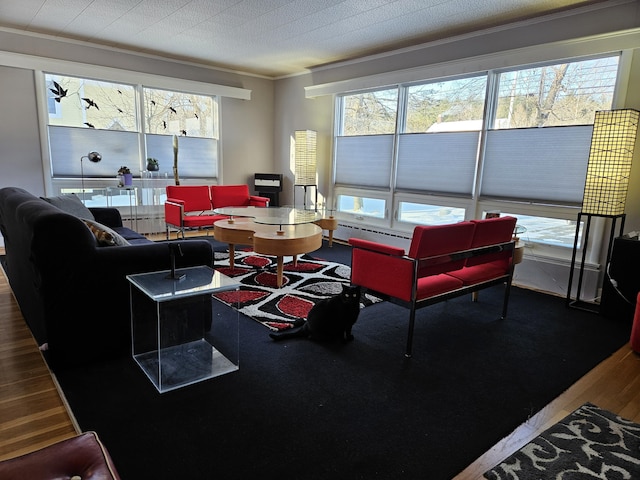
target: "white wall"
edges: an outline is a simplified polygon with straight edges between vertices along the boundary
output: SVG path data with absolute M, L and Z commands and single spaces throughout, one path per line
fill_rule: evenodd
M 0 187 L 9 185 L 23 188 L 37 195 L 43 195 L 45 192 L 36 105 L 34 76 L 32 71 L 23 69 L 4 67 L 0 66 L 0 102 L 3 119 L 0 131 Z

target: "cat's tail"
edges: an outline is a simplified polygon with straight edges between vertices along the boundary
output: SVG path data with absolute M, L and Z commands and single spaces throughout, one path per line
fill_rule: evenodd
M 277 332 L 272 332 L 268 334 L 274 341 L 278 341 L 291 338 L 299 338 L 308 336 L 307 330 L 304 324 L 299 326 L 298 326 L 281 331 Z

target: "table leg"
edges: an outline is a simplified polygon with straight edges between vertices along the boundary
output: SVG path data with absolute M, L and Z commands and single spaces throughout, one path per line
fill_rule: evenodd
M 234 269 L 235 261 L 235 245 L 233 244 L 229 244 L 229 266 L 231 271 L 235 270 Z
M 283 283 L 283 256 L 277 256 L 277 276 L 276 283 L 278 288 L 281 288 Z

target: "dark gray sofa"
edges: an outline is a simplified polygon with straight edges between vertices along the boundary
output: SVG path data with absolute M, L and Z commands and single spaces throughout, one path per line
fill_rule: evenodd
M 95 235 L 83 220 L 20 188 L 8 187 L 0 189 L 0 232 L 4 238 L 6 254 L 4 266 L 9 282 L 25 319 L 39 344 L 49 344 L 45 355 L 51 367 L 57 369 L 116 356 L 127 355 L 131 349 L 131 337 L 128 274 L 170 269 L 170 250 L 167 242 L 154 242 L 123 226 L 119 211 L 114 208 L 89 208 L 96 222 L 107 226 L 127 240 L 128 245 L 100 246 Z M 213 265 L 213 248 L 207 240 L 180 240 L 183 256 L 176 256 L 176 266 Z

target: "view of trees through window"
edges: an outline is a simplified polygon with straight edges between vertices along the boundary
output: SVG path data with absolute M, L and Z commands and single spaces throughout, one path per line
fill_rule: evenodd
M 216 107 L 211 97 L 163 90 L 144 88 L 144 111 L 145 129 L 146 133 L 163 134 L 171 134 L 211 138 L 217 138 L 214 120 L 217 116 Z
M 484 75 L 462 79 L 437 82 L 412 86 L 407 88 L 407 117 L 404 133 L 464 130 L 480 130 L 483 119 L 487 77 Z
M 398 97 L 398 88 L 393 89 L 378 91 L 346 96 L 344 98 L 343 117 L 343 135 L 347 136 L 352 135 L 389 134 L 395 133 L 396 125 L 396 120 Z
M 442 204 L 435 204 L 433 197 L 426 196 L 424 201 L 402 202 L 396 198 L 398 193 L 411 195 L 442 194 L 467 203 L 469 213 L 481 211 L 477 204 L 485 199 L 483 173 L 489 164 L 513 163 L 513 146 L 508 143 L 512 136 L 498 135 L 507 129 L 519 129 L 519 136 L 534 144 L 554 127 L 573 126 L 557 134 L 567 137 L 566 146 L 585 141 L 575 133 L 593 124 L 595 111 L 612 109 L 618 73 L 619 55 L 533 66 L 505 71 L 493 71 L 463 78 L 442 79 L 339 96 L 336 103 L 341 120 L 336 127 L 336 187 L 339 192 L 338 211 L 380 218 L 384 212 L 400 211 L 397 220 L 418 224 L 434 224 L 433 212 L 437 210 L 438 222 L 459 220 L 461 209 L 447 204 L 446 198 L 441 198 Z M 545 217 L 525 216 L 530 223 L 530 235 L 537 241 L 570 247 L 575 225 L 557 218 L 549 212 L 553 222 L 547 222 Z M 528 151 L 519 156 L 535 169 L 537 164 L 563 166 L 564 158 L 539 158 Z M 509 193 L 495 191 L 495 182 L 490 198 L 514 202 L 512 211 L 522 199 Z M 455 179 L 460 177 L 463 165 L 473 177 L 467 183 L 472 188 L 456 190 Z M 385 183 L 373 180 L 381 172 L 395 172 L 395 184 L 387 188 Z M 480 147 L 482 140 L 491 146 L 492 158 L 482 157 L 488 153 Z M 552 199 L 540 199 L 543 208 L 553 209 L 555 205 Z M 358 175 L 343 175 L 355 165 L 360 166 Z M 472 132 L 477 132 L 477 148 L 470 144 Z M 365 205 L 376 205 L 375 211 L 364 209 Z M 473 191 L 473 185 L 480 185 L 480 191 Z M 358 189 L 368 192 L 360 197 Z M 421 172 L 412 177 L 407 172 Z M 447 218 L 446 212 L 457 212 Z M 534 174 L 526 182 L 534 182 Z M 372 192 L 371 187 L 377 188 L 380 192 Z M 385 217 L 391 224 L 395 219 Z
M 498 101 L 494 128 L 513 128 L 592 124 L 594 120 L 594 111 L 605 110 L 611 107 L 618 68 L 618 56 L 611 57 L 539 67 L 502 73 L 499 78 Z
M 49 125 L 55 125 L 111 130 L 138 131 L 137 118 L 136 99 L 134 86 L 66 76 L 52 75 L 47 74 L 46 79 L 49 97 Z

